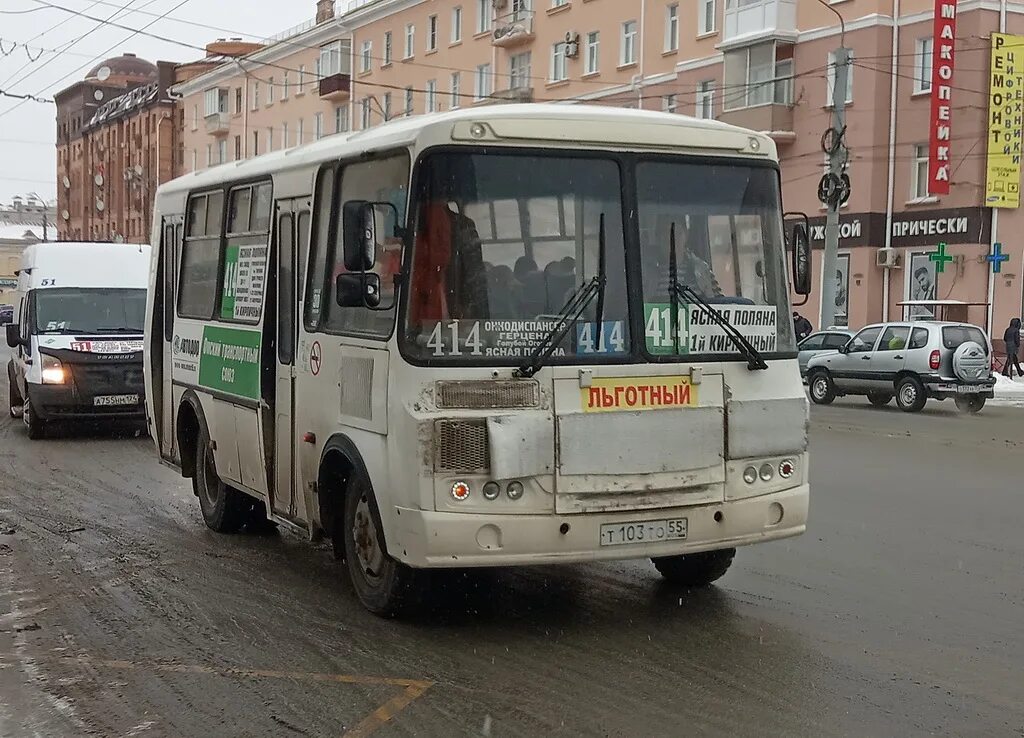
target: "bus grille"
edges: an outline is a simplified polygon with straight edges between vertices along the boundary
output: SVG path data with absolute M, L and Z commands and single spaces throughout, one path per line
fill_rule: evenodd
M 490 468 L 489 446 L 486 419 L 477 420 L 440 420 L 435 422 L 435 471 L 464 473 L 485 472 Z
M 439 409 L 496 409 L 503 408 L 514 409 L 533 408 L 538 406 L 540 398 L 539 384 L 535 381 L 441 381 L 436 383 L 436 401 Z

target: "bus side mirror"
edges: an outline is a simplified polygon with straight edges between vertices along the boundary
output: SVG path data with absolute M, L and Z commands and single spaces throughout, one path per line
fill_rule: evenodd
M 361 272 L 362 273 L 345 273 L 337 276 L 335 286 L 335 297 L 338 307 L 364 307 L 375 308 L 379 306 L 381 301 L 381 285 L 380 278 L 377 274 Z
M 20 333 L 20 326 L 15 323 L 9 323 L 5 325 L 6 340 L 8 347 L 13 349 L 25 345 Z
M 811 247 L 809 235 L 809 221 L 806 215 L 801 215 L 802 220 L 794 224 L 792 228 L 792 235 L 790 241 L 792 252 L 793 292 L 798 295 L 805 296 L 811 294 Z
M 364 272 L 373 267 L 375 261 L 376 241 L 374 210 L 368 201 L 347 201 L 343 205 L 343 253 L 345 269 L 350 272 Z

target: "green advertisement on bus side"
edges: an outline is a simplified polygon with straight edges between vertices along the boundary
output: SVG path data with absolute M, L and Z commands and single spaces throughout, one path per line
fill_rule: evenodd
M 204 327 L 199 367 L 199 384 L 203 387 L 258 401 L 260 394 L 261 335 L 259 331 L 242 330 L 210 326 Z

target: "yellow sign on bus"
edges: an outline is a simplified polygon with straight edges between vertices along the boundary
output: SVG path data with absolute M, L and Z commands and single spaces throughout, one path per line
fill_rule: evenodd
M 591 386 L 580 389 L 583 412 L 608 412 L 639 411 L 690 407 L 698 405 L 698 387 L 692 384 L 689 377 L 679 376 L 635 378 L 593 378 Z
M 990 207 L 1007 208 L 1018 208 L 1020 204 L 1021 166 L 1022 149 L 1021 130 L 1024 125 L 1024 115 L 1020 111 L 1024 96 L 1024 36 L 993 33 L 991 37 L 991 56 L 988 125 L 988 147 L 986 177 L 986 205 Z

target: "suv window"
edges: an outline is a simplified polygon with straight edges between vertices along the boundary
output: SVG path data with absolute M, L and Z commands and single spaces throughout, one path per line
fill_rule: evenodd
M 806 339 L 800 344 L 799 348 L 801 351 L 806 350 L 818 350 L 822 348 L 826 337 L 822 334 L 811 336 Z
M 964 343 L 970 342 L 974 342 L 978 344 L 987 352 L 987 342 L 984 335 L 980 329 L 972 326 L 947 326 L 942 328 L 943 346 L 948 349 L 955 349 Z
M 880 351 L 894 351 L 906 349 L 908 339 L 910 332 L 910 328 L 905 326 L 890 326 L 885 331 L 882 336 L 878 349 Z
M 871 351 L 882 329 L 880 326 L 866 328 L 856 335 L 849 343 L 850 348 L 848 353 L 862 353 Z
M 929 333 L 927 328 L 914 328 L 912 334 L 909 349 L 918 349 L 925 348 L 928 343 Z
M 837 349 L 847 344 L 850 340 L 850 336 L 846 334 L 836 333 L 827 334 L 824 341 L 824 348 L 831 349 Z

